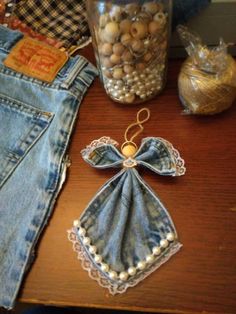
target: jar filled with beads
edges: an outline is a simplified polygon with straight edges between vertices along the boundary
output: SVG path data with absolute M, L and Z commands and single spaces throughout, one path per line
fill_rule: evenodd
M 165 84 L 166 79 L 167 55 L 171 20 L 172 4 L 171 0 L 136 1 L 112 0 L 114 1 L 91 0 L 87 0 L 87 15 L 95 52 L 97 64 L 99 70 L 100 78 L 109 97 L 116 102 L 127 104 L 133 104 L 143 102 L 152 98 L 161 92 Z

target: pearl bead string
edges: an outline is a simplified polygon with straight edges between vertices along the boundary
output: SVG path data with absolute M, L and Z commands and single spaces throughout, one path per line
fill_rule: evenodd
M 119 273 L 111 269 L 108 264 L 104 263 L 101 255 L 97 254 L 97 247 L 91 244 L 91 240 L 86 234 L 86 230 L 81 225 L 79 220 L 75 220 L 72 225 L 78 230 L 78 234 L 80 237 L 82 242 L 86 247 L 90 254 L 93 255 L 94 262 L 100 267 L 101 271 L 107 274 L 111 280 L 119 280 L 123 282 L 128 280 L 130 277 L 135 276 L 138 271 L 142 271 L 150 265 L 154 263 L 157 257 L 161 255 L 164 250 L 169 246 L 171 242 L 174 242 L 176 238 L 174 233 L 170 232 L 166 235 L 166 238 L 161 240 L 158 246 L 152 247 L 152 253 L 146 256 L 145 260 L 138 262 L 136 267 L 132 266 L 127 269 L 127 271 L 123 271 Z
M 153 69 L 147 68 L 141 73 L 136 72 L 138 71 L 133 71 L 133 72 L 124 76 L 123 79 L 110 79 L 104 78 L 105 89 L 115 100 L 123 102 L 132 103 L 137 95 L 141 100 L 149 98 L 161 91 L 163 83 L 164 71 L 165 68 L 164 65 L 157 67 Z

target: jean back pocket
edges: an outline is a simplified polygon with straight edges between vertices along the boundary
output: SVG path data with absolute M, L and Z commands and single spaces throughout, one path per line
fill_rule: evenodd
M 26 155 L 33 146 L 45 131 L 49 125 L 53 117 L 53 114 L 49 112 L 45 112 L 41 110 L 5 96 L 0 95 L 0 189 L 6 181 Z

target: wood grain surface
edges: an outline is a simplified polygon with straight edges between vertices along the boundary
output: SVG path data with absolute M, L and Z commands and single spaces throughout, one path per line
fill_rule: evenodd
M 36 259 L 30 271 L 27 275 L 20 294 L 20 301 L 31 303 L 134 310 L 148 312 L 173 313 L 236 313 L 236 169 L 235 165 L 236 147 L 236 105 L 226 112 L 215 116 L 202 117 L 181 115 L 182 108 L 178 99 L 177 78 L 181 61 L 170 61 L 167 86 L 161 95 L 143 105 L 120 105 L 110 101 L 97 78 L 83 100 L 72 138 L 69 151 L 72 164 L 67 174 L 67 180 L 59 197 L 52 217 L 39 243 L 36 253 Z M 151 119 L 146 125 L 142 137 L 153 136 L 166 138 L 179 150 L 186 163 L 187 171 L 185 176 L 177 178 L 161 177 L 146 170 L 141 172 L 144 178 L 156 192 L 166 206 L 174 221 L 183 247 L 174 257 L 137 286 L 130 289 L 124 295 L 112 296 L 88 276 L 87 272 L 83 270 L 72 249 L 72 245 L 67 239 L 67 231 L 71 226 L 74 219 L 78 217 L 99 188 L 118 171 L 116 170 L 95 170 L 82 160 L 80 151 L 93 140 L 105 135 L 123 143 L 123 135 L 126 128 L 135 118 L 137 111 L 146 105 L 151 111 Z M 93 61 L 91 47 L 85 49 L 83 53 Z

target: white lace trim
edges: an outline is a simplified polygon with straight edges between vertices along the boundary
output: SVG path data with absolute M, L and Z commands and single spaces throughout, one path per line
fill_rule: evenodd
M 77 256 L 80 261 L 81 259 L 82 267 L 84 270 L 88 271 L 90 278 L 96 280 L 101 287 L 107 288 L 112 295 L 124 293 L 129 287 L 133 287 L 144 279 L 157 269 L 163 264 L 170 259 L 171 256 L 178 252 L 182 245 L 178 242 L 171 244 L 167 251 L 162 254 L 152 265 L 145 270 L 141 271 L 134 276 L 129 278 L 126 282 L 122 283 L 118 283 L 112 280 L 105 276 L 106 275 L 99 270 L 93 262 L 81 243 L 78 238 L 74 229 L 73 228 L 70 230 L 68 230 L 68 238 L 73 244 L 73 248 L 76 253 L 77 251 Z
M 93 141 L 88 145 L 87 145 L 85 149 L 81 150 L 81 153 L 84 158 L 88 158 L 93 151 L 98 147 L 100 147 L 106 144 L 117 146 L 119 145 L 119 143 L 109 137 L 104 136 L 99 139 Z
M 174 161 L 176 167 L 176 171 L 175 176 L 181 176 L 185 174 L 186 171 L 185 164 L 184 158 L 183 160 L 180 156 L 180 155 L 179 151 L 173 147 L 173 145 L 168 141 L 164 139 L 161 139 L 167 146 L 170 151 L 171 154 Z

